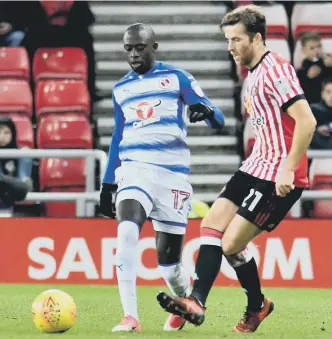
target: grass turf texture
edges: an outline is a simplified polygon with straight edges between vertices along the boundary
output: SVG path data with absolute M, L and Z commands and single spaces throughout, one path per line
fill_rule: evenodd
M 117 287 L 59 285 L 55 286 L 71 295 L 77 304 L 78 318 L 72 329 L 62 334 L 40 334 L 33 324 L 30 311 L 32 302 L 39 293 L 54 286 L 46 285 L 0 285 L 0 339 L 30 339 L 50 337 L 93 339 L 119 338 L 123 339 L 132 337 L 149 338 L 224 338 L 256 338 L 281 339 L 332 338 L 332 290 L 296 289 L 264 289 L 264 293 L 275 301 L 275 310 L 254 334 L 236 334 L 231 331 L 236 322 L 240 319 L 246 300 L 243 291 L 237 288 L 213 288 L 208 300 L 208 307 L 204 324 L 198 328 L 187 324 L 182 331 L 169 333 L 161 330 L 168 314 L 159 307 L 156 300 L 156 294 L 160 289 L 167 291 L 166 287 L 139 287 L 138 293 L 140 318 L 143 331 L 141 335 L 134 333 L 112 333 L 110 329 L 121 320 L 122 314 Z

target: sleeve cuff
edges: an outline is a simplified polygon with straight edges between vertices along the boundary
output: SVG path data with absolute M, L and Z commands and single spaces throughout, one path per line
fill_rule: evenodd
M 304 99 L 304 100 L 306 99 L 304 94 L 300 94 L 290 99 L 290 100 L 283 104 L 281 108 L 286 112 L 289 107 L 299 100 Z

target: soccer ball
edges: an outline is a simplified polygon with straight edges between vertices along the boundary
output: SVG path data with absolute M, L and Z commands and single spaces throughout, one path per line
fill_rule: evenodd
M 38 329 L 42 332 L 49 333 L 64 332 L 72 327 L 76 320 L 76 305 L 72 297 L 63 291 L 55 289 L 49 289 L 49 290 L 42 292 L 34 301 L 32 305 L 32 313 L 33 321 L 37 329 Z

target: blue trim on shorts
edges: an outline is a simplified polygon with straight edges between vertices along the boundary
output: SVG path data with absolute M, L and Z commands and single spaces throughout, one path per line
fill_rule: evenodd
M 165 224 L 168 225 L 172 226 L 185 227 L 187 226 L 187 223 L 183 223 L 171 221 L 161 220 L 155 219 L 150 217 L 151 219 Z
M 180 261 L 175 263 L 169 264 L 159 264 L 158 262 L 158 266 L 165 267 L 175 266 L 181 263 Z
M 118 223 L 118 227 L 122 222 L 130 222 L 135 224 L 138 228 L 140 231 L 141 226 L 136 222 L 132 220 L 126 219 L 124 220 L 122 220 L 122 221 Z
M 130 189 L 134 189 L 144 193 L 148 198 L 151 202 L 153 205 L 153 200 L 151 196 L 144 190 L 141 188 L 137 186 L 130 186 L 123 188 L 119 190 L 116 194 L 115 200 L 116 202 L 117 196 L 121 191 L 129 190 Z

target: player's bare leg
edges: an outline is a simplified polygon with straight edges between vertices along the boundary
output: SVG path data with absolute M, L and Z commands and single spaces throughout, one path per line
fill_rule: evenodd
M 160 305 L 167 311 L 182 317 L 195 325 L 200 325 L 204 322 L 205 316 L 205 305 L 207 297 L 220 269 L 222 257 L 221 240 L 223 233 L 234 216 L 236 214 L 238 207 L 228 199 L 220 198 L 215 201 L 208 214 L 202 221 L 201 226 L 201 244 L 200 249 L 196 263 L 195 274 L 195 278 L 191 295 L 185 298 L 174 297 L 162 292 L 157 296 Z
M 248 333 L 256 331 L 261 322 L 273 311 L 274 305 L 272 301 L 267 298 L 262 294 L 256 262 L 251 256 L 246 249 L 243 250 L 252 239 L 260 233 L 260 229 L 255 225 L 251 223 L 241 216 L 236 214 L 224 234 L 222 241 L 222 247 L 225 255 L 229 263 L 235 270 L 238 278 L 248 298 L 248 304 L 246 310 L 243 315 L 238 324 L 234 327 L 233 331 L 238 332 L 243 332 Z

